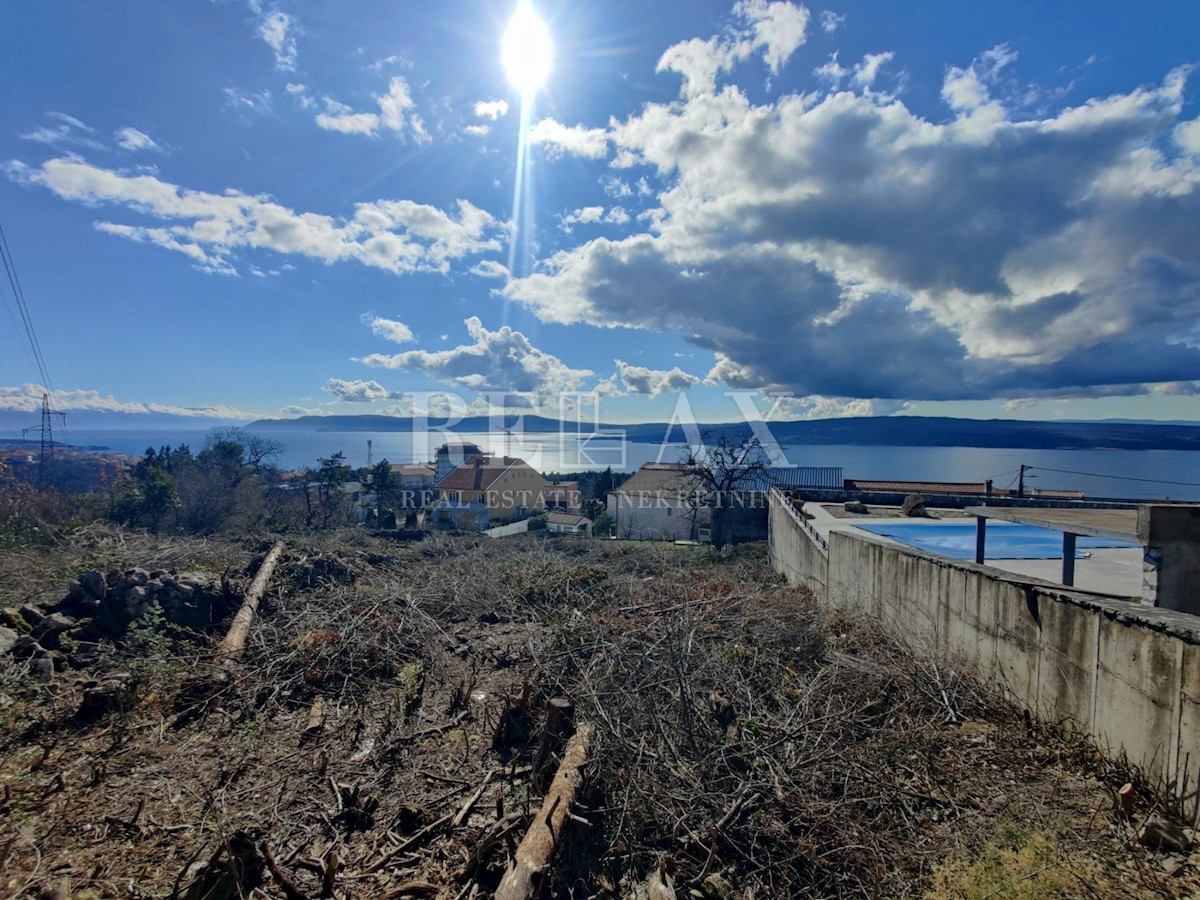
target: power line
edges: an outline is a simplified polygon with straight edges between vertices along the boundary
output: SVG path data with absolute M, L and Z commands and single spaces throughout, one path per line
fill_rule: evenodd
M 1027 466 L 1028 469 L 1036 469 L 1040 471 L 1117 480 L 1178 486 L 1200 487 L 1200 483 L 1143 478 L 1128 476 L 1124 476 L 1056 469 L 1038 466 Z
M 34 355 L 35 362 L 43 384 L 52 394 L 54 390 L 28 308 L 12 254 L 2 226 L 0 226 L 0 257 L 10 286 L 13 292 L 29 343 Z

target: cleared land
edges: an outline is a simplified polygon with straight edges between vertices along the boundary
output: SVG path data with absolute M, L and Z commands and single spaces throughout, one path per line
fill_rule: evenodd
M 0 659 L 0 895 L 89 897 L 490 897 L 525 835 L 547 827 L 540 811 L 574 722 L 592 731 L 580 790 L 550 836 L 557 849 L 541 890 L 557 897 L 1026 896 L 1185 896 L 1200 888 L 1196 855 L 1141 847 L 1129 840 L 1156 805 L 1140 785 L 1130 796 L 1132 819 L 1122 818 L 1116 793 L 1132 775 L 1102 760 L 1087 745 L 1034 725 L 962 676 L 952 660 L 934 659 L 861 621 L 821 608 L 771 574 L 761 545 L 726 553 L 696 548 L 525 537 L 500 541 L 438 535 L 403 543 L 349 531 L 290 541 L 238 657 L 220 666 L 214 650 L 270 541 L 168 539 L 96 527 L 51 546 L 0 551 L 2 606 L 53 608 L 89 571 L 119 575 L 139 567 L 157 584 L 169 582 L 171 570 L 211 573 L 227 595 L 212 630 L 181 630 L 154 613 L 113 626 L 86 654 L 66 638 L 48 683 L 11 654 Z

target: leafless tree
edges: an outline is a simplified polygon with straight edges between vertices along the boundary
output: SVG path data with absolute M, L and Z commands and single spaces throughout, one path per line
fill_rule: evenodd
M 684 495 L 685 515 L 690 521 L 690 538 L 698 539 L 701 511 L 726 503 L 736 492 L 758 489 L 767 482 L 770 470 L 770 461 L 760 442 L 748 428 L 738 432 L 721 431 L 714 440 L 712 430 L 701 431 L 701 445 L 689 447 L 681 460 L 698 480 L 698 486 Z

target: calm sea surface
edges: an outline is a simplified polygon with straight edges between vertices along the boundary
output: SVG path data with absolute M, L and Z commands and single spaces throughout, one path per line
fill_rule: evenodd
M 841 466 L 847 478 L 903 480 L 981 481 L 991 477 L 998 489 L 1014 484 L 1020 464 L 1036 467 L 1026 477 L 1026 488 L 1075 489 L 1093 496 L 1200 500 L 1200 453 L 1184 451 L 1040 450 L 949 447 L 912 447 L 784 444 L 783 448 L 790 463 L 803 466 Z M 475 442 L 489 451 L 519 456 L 543 472 L 567 472 L 612 465 L 614 470 L 633 471 L 648 461 L 678 462 L 682 449 L 677 445 L 627 443 L 622 454 L 619 441 L 582 446 L 570 440 L 561 448 L 556 434 L 509 438 L 480 434 L 460 434 L 455 437 Z M 386 458 L 392 462 L 427 461 L 444 438 L 436 433 L 425 436 L 388 432 L 263 431 L 264 435 L 278 440 L 286 447 L 279 464 L 291 470 L 311 464 L 340 450 L 352 466 L 366 465 L 369 439 L 374 461 Z M 187 444 L 195 451 L 203 447 L 207 432 L 199 430 L 93 431 L 71 429 L 63 438 L 72 444 L 98 446 L 140 456 L 147 447 Z

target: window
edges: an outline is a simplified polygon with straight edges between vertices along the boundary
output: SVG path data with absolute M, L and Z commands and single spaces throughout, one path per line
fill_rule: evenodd
M 668 506 L 666 509 L 666 513 L 668 517 L 672 517 L 672 508 Z

